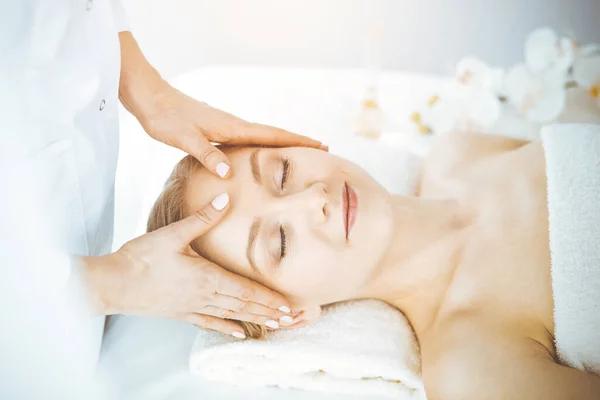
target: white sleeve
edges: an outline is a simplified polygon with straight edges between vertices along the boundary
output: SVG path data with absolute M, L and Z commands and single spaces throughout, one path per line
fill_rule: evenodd
M 111 0 L 111 6 L 115 25 L 117 28 L 118 32 L 128 31 L 129 29 L 127 18 L 124 8 L 120 0 Z

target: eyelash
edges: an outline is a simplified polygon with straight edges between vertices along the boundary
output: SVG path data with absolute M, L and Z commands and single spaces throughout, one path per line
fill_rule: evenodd
M 280 238 L 281 242 L 280 253 L 280 259 L 281 261 L 284 257 L 285 259 L 286 251 L 286 237 L 285 232 L 283 226 L 280 226 Z
M 282 161 L 282 174 L 280 187 L 282 191 L 283 190 L 287 181 L 288 181 L 291 167 L 289 158 L 284 158 Z M 280 225 L 280 231 L 280 261 L 284 259 L 287 253 L 287 244 L 285 231 L 283 225 Z
M 290 162 L 289 158 L 286 158 L 282 160 L 282 167 L 283 167 L 281 183 L 281 189 L 283 190 L 286 183 L 289 177 L 290 166 Z

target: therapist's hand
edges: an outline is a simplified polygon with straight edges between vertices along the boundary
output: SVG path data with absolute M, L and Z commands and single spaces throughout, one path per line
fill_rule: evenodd
M 105 314 L 127 314 L 171 318 L 189 322 L 195 325 L 243 338 L 244 332 L 241 325 L 229 319 L 253 322 L 273 328 L 281 318 L 289 314 L 289 304 L 283 296 L 241 276 L 231 273 L 201 257 L 190 248 L 190 242 L 205 233 L 221 219 L 227 209 L 228 195 L 221 195 L 203 209 L 189 217 L 158 230 L 144 235 L 127 243 L 118 252 L 102 257 L 86 257 L 86 281 L 91 290 L 97 312 Z
M 135 116 L 149 135 L 157 140 L 182 150 L 198 159 L 209 170 L 220 177 L 228 177 L 230 162 L 225 155 L 210 142 L 232 145 L 258 145 L 288 147 L 295 146 L 328 149 L 318 141 L 277 128 L 246 121 L 187 96 L 169 85 L 149 63 L 143 55 L 135 39 L 130 32 L 119 32 L 121 50 L 121 70 L 119 92 L 119 97 L 124 106 Z
M 198 159 L 207 169 L 224 178 L 228 175 L 230 162 L 225 154 L 211 144 L 213 142 L 230 145 L 259 145 L 283 147 L 312 147 L 327 150 L 319 141 L 270 126 L 249 122 L 222 111 L 188 96 L 167 84 L 157 92 L 154 98 L 153 105 L 149 107 L 149 113 L 139 120 L 148 134 L 155 139 L 182 150 Z

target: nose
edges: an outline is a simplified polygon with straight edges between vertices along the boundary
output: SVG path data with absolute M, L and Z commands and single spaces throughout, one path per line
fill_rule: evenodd
M 292 215 L 299 215 L 308 219 L 313 224 L 320 225 L 325 223 L 328 218 L 328 211 L 329 203 L 327 189 L 327 185 L 323 182 L 316 182 L 307 186 L 301 190 L 278 198 L 273 201 L 274 211 Z

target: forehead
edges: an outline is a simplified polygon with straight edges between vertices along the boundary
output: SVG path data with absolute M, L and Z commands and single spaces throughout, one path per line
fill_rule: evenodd
M 237 273 L 248 275 L 250 265 L 246 258 L 246 248 L 249 230 L 257 210 L 257 186 L 253 180 L 250 165 L 250 156 L 256 148 L 239 148 L 226 153 L 231 163 L 232 171 L 229 178 L 225 180 L 218 178 L 204 168 L 196 171 L 187 183 L 184 198 L 185 215 L 188 215 L 208 205 L 214 198 L 223 193 L 227 193 L 230 198 L 230 203 L 227 211 L 221 221 L 208 232 L 194 241 L 195 247 L 199 249 L 201 255 L 218 264 Z
M 256 148 L 248 147 L 232 149 L 226 153 L 231 164 L 231 172 L 228 179 L 222 179 L 217 177 L 213 174 L 203 167 L 194 172 L 187 182 L 184 197 L 185 213 L 190 214 L 196 210 L 207 205 L 216 197 L 222 193 L 228 193 L 231 197 L 236 188 L 241 184 L 247 181 L 249 174 L 249 162 L 250 156 Z

